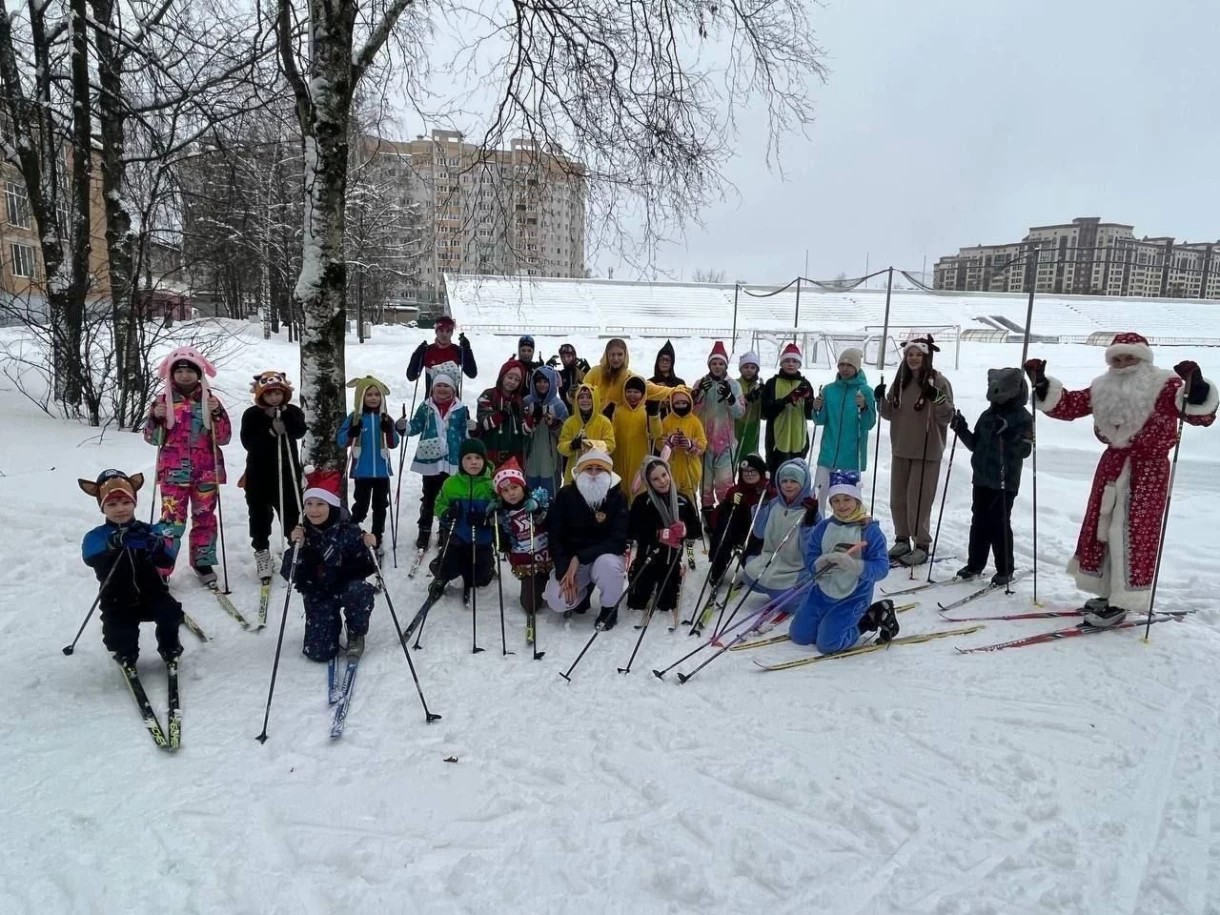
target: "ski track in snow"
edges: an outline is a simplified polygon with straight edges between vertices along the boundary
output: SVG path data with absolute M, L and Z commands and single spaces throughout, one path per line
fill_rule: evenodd
M 0 419 L 10 431 L 0 448 L 0 498 L 5 499 L 0 660 L 11 684 L 4 719 L 0 912 L 327 913 L 350 909 L 423 912 L 804 912 L 987 915 L 994 913 L 1220 913 L 1216 751 L 1220 687 L 1210 675 L 1219 641 L 1220 558 L 1197 547 L 1212 542 L 1220 487 L 1213 430 L 1186 430 L 1157 604 L 1200 611 L 1182 623 L 1156 626 L 1147 645 L 1136 631 L 961 658 L 949 639 L 781 673 L 761 673 L 746 654 L 726 653 L 687 685 L 650 675 L 691 649 L 695 640 L 650 627 L 630 675 L 616 673 L 634 647 L 633 613 L 596 641 L 567 684 L 559 678 L 588 638 L 593 616 L 540 619 L 541 662 L 531 660 L 511 580 L 506 595 L 510 657 L 502 658 L 495 585 L 479 595 L 479 656 L 471 656 L 469 616 L 451 590 L 431 614 L 415 663 L 430 707 L 445 718 L 428 726 L 380 595 L 343 740 L 330 741 L 324 667 L 301 658 L 301 601 L 291 603 L 266 745 L 257 741 L 285 591 L 277 577 L 266 631 L 245 634 L 184 572 L 172 579 L 174 591 L 213 639 L 205 645 L 183 632 L 183 749 L 173 758 L 152 748 L 92 619 L 71 659 L 62 655 L 97 591 L 78 554 L 81 535 L 101 517 L 74 483 L 108 465 L 147 473 L 138 516 L 148 518 L 153 451 L 137 437 L 53 421 L 2 386 Z M 1098 447 L 1088 426 L 1039 419 L 1038 599 L 1049 608 L 1075 607 L 1081 599 L 1062 569 L 1072 549 Z M 401 369 L 423 332 L 378 328 L 372 343 L 348 348 L 349 373 L 374 372 L 390 383 L 392 413 L 412 396 Z M 240 326 L 245 347 L 222 368 L 216 388 L 237 420 L 247 401 L 245 378 L 268 365 L 296 365 L 294 348 Z M 958 448 L 945 509 L 936 577 L 949 577 L 964 558 L 969 514 L 969 454 Z M 257 596 L 240 489 L 223 488 L 230 583 L 238 609 L 253 614 Z M 965 344 L 962 370 L 944 367 L 971 424 L 981 410 L 984 369 L 1018 360 L 1019 346 Z M 408 581 L 409 545 L 385 576 L 400 622 L 412 617 L 427 589 L 427 574 Z M 1050 349 L 1054 372 L 1075 386 L 1099 373 L 1101 349 L 1063 346 Z M 899 618 L 906 634 L 944 627 L 934 605 L 968 593 L 965 585 L 913 595 L 921 605 Z M 1031 564 L 1032 464 L 1028 464 L 1014 515 L 1018 566 Z M 1069 624 L 1071 620 L 993 622 L 957 644 L 984 644 Z M 164 722 L 166 679 L 145 626 L 141 677 Z M 995 593 L 968 606 L 969 615 L 1031 610 L 1032 579 L 1008 597 Z M 515 337 L 474 339 L 484 381 L 492 378 Z M 710 341 L 676 341 L 679 371 L 691 382 L 699 375 Z M 403 481 L 403 541 L 413 534 L 418 477 Z M 888 446 L 883 441 L 876 513 L 887 531 Z M 631 341 L 637 369 L 650 368 L 660 338 Z M 702 554 L 683 594 L 692 602 L 707 566 Z M 234 481 L 244 458 L 237 443 L 225 448 Z M 575 340 L 593 362 L 601 341 Z M 467 380 L 464 400 L 471 405 L 483 384 Z M 1214 364 L 1214 352 L 1171 353 Z M 547 355 L 560 341 L 537 337 Z

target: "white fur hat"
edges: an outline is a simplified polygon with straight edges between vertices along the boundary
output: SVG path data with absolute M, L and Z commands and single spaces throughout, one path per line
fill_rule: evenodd
M 1132 355 L 1152 365 L 1154 361 L 1150 345 L 1145 337 L 1135 332 L 1125 332 L 1116 334 L 1111 345 L 1104 351 L 1107 362 L 1116 356 L 1123 355 Z

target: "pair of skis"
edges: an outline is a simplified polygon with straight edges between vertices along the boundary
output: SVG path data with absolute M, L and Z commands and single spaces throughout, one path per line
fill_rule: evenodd
M 260 579 L 259 600 L 257 614 L 257 622 L 252 624 L 238 609 L 224 592 L 220 590 L 218 584 L 214 582 L 205 586 L 214 594 L 221 609 L 238 623 L 244 631 L 258 631 L 266 627 L 271 593 L 271 578 Z
M 182 719 L 178 681 L 178 659 L 166 661 L 168 702 L 168 730 L 163 728 L 154 710 L 136 670 L 135 665 L 122 662 L 118 662 L 121 672 L 135 702 L 144 724 L 156 746 L 162 749 L 173 752 L 181 747 Z
M 1076 637 L 1139 627 L 1163 622 L 1183 620 L 1189 611 L 1155 611 L 1150 622 L 1145 615 L 1109 626 L 1095 626 L 1082 622 L 1074 626 L 1050 630 L 1003 642 L 957 650 L 959 654 L 991 652 L 1012 648 L 1018 648 Z M 1029 619 L 1082 617 L 1086 612 L 1082 609 L 1032 612 L 988 617 L 976 617 L 967 619 L 1004 621 Z M 966 621 L 962 618 L 954 619 L 945 618 L 949 621 L 956 622 Z
M 341 679 L 338 675 L 338 664 L 337 657 L 331 659 L 328 665 L 328 704 L 334 709 L 330 734 L 331 739 L 336 740 L 342 737 L 349 709 L 359 662 L 361 655 L 349 653 L 346 656 L 346 663 Z

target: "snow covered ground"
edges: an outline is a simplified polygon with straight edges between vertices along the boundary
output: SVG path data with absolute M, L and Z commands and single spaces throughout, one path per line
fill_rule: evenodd
M 630 676 L 619 675 L 637 633 L 625 624 L 598 639 L 568 684 L 559 678 L 588 637 L 592 617 L 541 621 L 541 662 L 530 661 L 519 611 L 508 607 L 510 657 L 501 657 L 495 586 L 478 596 L 480 655 L 471 655 L 470 617 L 453 597 L 437 606 L 415 658 L 428 702 L 444 719 L 427 726 L 381 597 L 343 740 L 331 742 L 322 668 L 299 655 L 303 620 L 293 599 L 266 745 L 257 743 L 284 593 L 278 578 L 268 630 L 245 634 L 182 572 L 173 590 L 213 638 L 205 645 L 183 634 L 184 747 L 176 757 L 157 752 L 142 729 L 93 620 L 73 658 L 62 656 L 97 590 L 78 553 L 81 534 L 101 517 L 74 482 L 109 465 L 152 474 L 153 450 L 135 435 L 106 433 L 47 418 L 1 382 L 0 667 L 9 683 L 0 756 L 0 912 L 515 912 L 1142 913 L 1220 913 L 1220 802 L 1217 746 L 1220 686 L 1212 672 L 1220 638 L 1220 565 L 1213 521 L 1220 507 L 1220 430 L 1186 428 L 1158 605 L 1199 611 L 1186 622 L 1154 626 L 1149 644 L 1130 631 L 994 654 L 960 656 L 952 649 L 1054 628 L 1055 620 L 990 624 L 978 634 L 777 673 L 759 672 L 746 653 L 725 655 L 686 686 L 649 675 L 692 647 L 686 635 L 650 630 Z M 1097 452 L 1088 423 L 1038 422 L 1039 599 L 1053 609 L 1080 602 L 1062 567 L 1071 551 Z M 235 416 L 248 404 L 247 379 L 260 368 L 297 369 L 296 348 L 238 325 L 243 345 L 222 368 L 216 387 Z M 401 372 L 423 332 L 378 328 L 372 342 L 348 347 L 348 374 L 375 373 L 390 383 L 394 411 L 412 396 Z M 235 602 L 252 611 L 257 597 L 240 490 L 224 487 L 224 526 Z M 982 410 L 985 368 L 1018 362 L 1018 346 L 967 344 L 951 382 L 970 421 Z M 957 449 L 939 551 L 963 556 L 969 509 L 969 454 Z M 1101 349 L 1061 345 L 1040 353 L 1069 385 L 1085 383 L 1102 369 Z M 387 579 L 400 620 L 419 607 L 427 576 L 408 582 L 404 548 Z M 513 337 L 473 340 L 483 374 L 464 393 L 469 404 L 515 345 Z M 966 592 L 933 593 L 901 618 L 904 634 L 941 629 L 934 601 Z M 1031 565 L 1029 474 L 1015 510 L 1018 566 Z M 997 594 L 973 606 L 981 613 L 1032 610 L 1029 579 L 1009 598 Z M 676 341 L 679 374 L 698 377 L 711 341 Z M 163 712 L 166 688 L 146 631 L 142 669 L 154 703 Z M 1217 351 L 1159 351 L 1162 364 L 1192 357 L 1220 379 Z M 412 530 L 418 478 L 403 482 L 403 531 Z M 658 340 L 635 341 L 634 365 L 649 374 Z M 877 513 L 886 526 L 887 446 L 884 442 Z M 692 603 L 705 568 L 702 560 L 684 598 Z M 595 362 L 601 341 L 574 341 Z M 237 443 L 226 448 L 231 469 L 244 460 Z M 552 354 L 560 340 L 539 336 L 540 351 Z

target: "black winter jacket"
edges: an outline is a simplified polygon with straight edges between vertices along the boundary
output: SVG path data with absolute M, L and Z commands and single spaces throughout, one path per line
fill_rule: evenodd
M 563 577 L 573 556 L 583 565 L 591 564 L 598 556 L 605 554 L 623 554 L 626 550 L 628 535 L 628 505 L 620 484 L 613 486 L 598 511 L 590 508 L 574 483 L 561 487 L 554 500 L 548 516 L 549 540 L 556 576 Z M 599 522 L 596 516 L 600 513 L 604 518 Z
M 1020 401 L 1003 407 L 990 407 L 980 415 L 972 432 L 967 425 L 957 429 L 962 444 L 972 453 L 973 485 L 1016 493 L 1019 489 L 1023 462 L 1032 452 L 1032 416 Z
M 349 521 L 340 520 L 340 510 L 331 508 L 328 520 L 320 526 L 305 522 L 306 537 L 301 547 L 293 583 L 300 594 L 319 597 L 333 595 L 348 582 L 365 579 L 374 573 L 375 567 L 368 548 L 362 540 L 363 533 L 357 525 Z M 292 570 L 293 549 L 288 549 L 284 555 L 281 574 L 287 581 Z
M 272 433 L 272 417 L 259 405 L 252 405 L 241 415 L 240 440 L 247 453 L 245 473 L 246 489 L 251 489 L 276 491 L 275 481 L 279 458 L 279 437 Z M 285 478 L 291 479 L 293 466 L 301 468 L 296 442 L 306 434 L 306 421 L 302 410 L 290 402 L 282 407 L 281 412 L 292 460 L 285 454 L 283 458 L 283 473 Z

